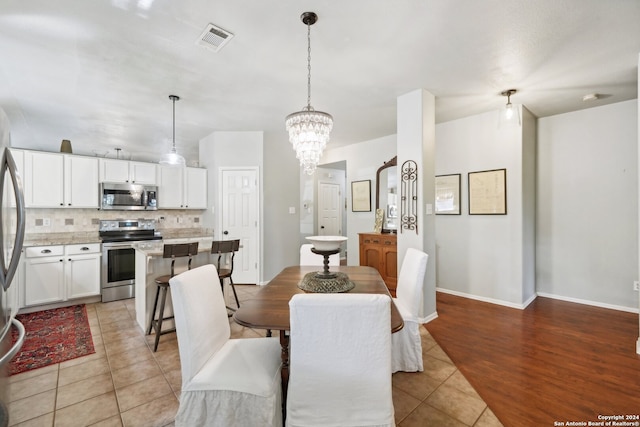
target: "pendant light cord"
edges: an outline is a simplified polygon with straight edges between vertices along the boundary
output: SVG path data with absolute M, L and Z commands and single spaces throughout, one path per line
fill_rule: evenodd
M 308 87 L 307 108 L 309 110 L 311 110 L 310 100 L 311 98 L 311 38 L 310 33 L 311 23 L 307 23 L 308 31 L 308 36 L 307 34 L 308 42 L 308 79 L 307 83 Z

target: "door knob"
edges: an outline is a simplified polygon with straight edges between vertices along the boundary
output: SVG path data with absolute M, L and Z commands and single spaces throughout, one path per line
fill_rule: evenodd
M 322 226 L 319 228 L 323 229 L 326 227 Z

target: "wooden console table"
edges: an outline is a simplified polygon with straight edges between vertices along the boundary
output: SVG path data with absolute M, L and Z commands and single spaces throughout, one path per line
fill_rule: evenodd
M 371 233 L 359 233 L 359 257 L 361 266 L 369 266 L 377 269 L 392 296 L 396 297 L 397 277 L 397 234 Z

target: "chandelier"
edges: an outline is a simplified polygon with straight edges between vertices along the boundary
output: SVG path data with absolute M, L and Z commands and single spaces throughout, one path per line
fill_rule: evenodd
M 286 129 L 289 134 L 289 139 L 304 170 L 309 175 L 313 174 L 319 162 L 330 136 L 333 125 L 333 119 L 331 115 L 327 113 L 314 110 L 310 103 L 311 95 L 311 43 L 310 28 L 318 19 L 317 15 L 313 12 L 304 12 L 301 16 L 301 20 L 307 27 L 308 52 L 307 63 L 308 74 L 307 79 L 307 106 L 300 111 L 288 115 L 285 120 Z
M 179 96 L 173 95 L 169 95 L 169 99 L 173 101 L 173 132 L 172 147 L 169 153 L 164 154 L 161 159 L 159 163 L 163 165 L 172 166 L 185 166 L 185 161 L 184 157 L 178 154 L 176 149 L 175 140 L 175 102 L 180 99 Z

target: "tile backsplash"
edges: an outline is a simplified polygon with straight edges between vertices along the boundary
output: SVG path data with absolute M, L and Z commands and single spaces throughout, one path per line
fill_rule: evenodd
M 41 209 L 27 208 L 26 213 L 26 234 L 39 233 L 86 232 L 98 232 L 99 220 L 130 219 L 155 219 L 157 230 L 170 229 L 204 227 L 202 217 L 204 210 L 159 210 L 151 212 L 121 211 L 104 211 L 93 209 Z

